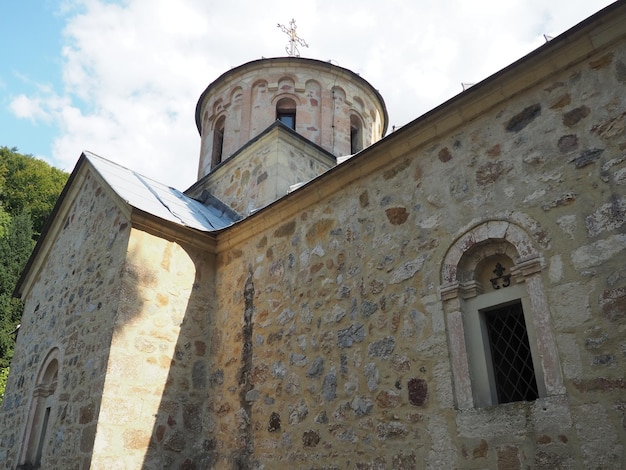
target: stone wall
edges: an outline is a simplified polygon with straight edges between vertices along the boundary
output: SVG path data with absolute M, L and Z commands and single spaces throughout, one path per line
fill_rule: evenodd
M 220 296 L 216 316 L 222 347 L 216 357 L 218 381 L 210 382 L 208 401 L 220 432 L 214 432 L 216 461 L 268 468 L 522 468 L 623 467 L 625 442 L 623 361 L 626 338 L 621 323 L 626 311 L 626 272 L 624 268 L 626 185 L 626 53 L 622 44 L 616 50 L 602 52 L 510 100 L 455 131 L 423 144 L 406 129 L 399 132 L 413 147 L 388 159 L 389 164 L 323 197 L 320 203 L 278 220 L 260 212 L 231 231 L 218 256 L 216 290 Z M 563 387 L 535 401 L 459 410 L 452 376 L 449 336 L 441 295 L 443 260 L 456 241 L 473 228 L 491 221 L 505 221 L 518 227 L 541 258 L 539 278 L 547 296 L 548 323 L 543 325 L 556 341 L 557 375 L 562 373 Z M 236 245 L 237 231 L 253 227 L 258 217 L 268 228 Z M 358 165 L 367 166 L 366 157 L 348 163 L 343 178 Z M 342 178 L 339 168 L 332 177 Z
M 53 398 L 46 443 L 43 449 L 42 461 L 46 468 L 138 468 L 175 462 L 182 454 L 202 453 L 207 434 L 214 428 L 204 429 L 208 377 L 215 346 L 210 346 L 214 277 L 211 250 L 207 243 L 167 239 L 148 227 L 132 228 L 128 217 L 131 208 L 120 209 L 90 172 L 86 177 L 84 185 L 72 188 L 73 201 L 66 214 L 58 219 L 59 233 L 52 229 L 48 233 L 54 238 L 49 257 L 26 299 L 26 306 L 3 406 L 3 427 L 0 433 L 3 468 L 14 468 L 25 461 L 21 456 L 25 430 L 30 427 L 33 390 L 43 363 L 49 351 L 55 348 L 59 351 L 59 376 Z
M 25 308 L 3 403 L 0 457 L 3 468 L 14 468 L 23 462 L 20 456 L 26 436 L 36 380 L 46 356 L 56 347 L 59 352 L 59 373 L 48 428 L 55 430 L 42 450 L 46 468 L 89 468 L 94 441 L 115 315 L 121 290 L 120 277 L 123 271 L 130 228 L 129 221 L 113 202 L 96 177 L 87 172 L 68 211 L 58 216 L 59 229 L 50 249 L 48 257 L 25 301 Z
M 225 162 L 186 191 L 186 195 L 201 200 L 204 189 L 240 214 L 247 216 L 253 211 L 266 206 L 287 194 L 291 185 L 308 182 L 336 165 L 336 159 L 319 149 L 308 144 L 280 126 L 276 126 L 257 140 L 244 147 L 232 158 Z
M 212 348 L 207 339 L 211 337 L 214 273 L 209 248 L 194 246 L 187 242 L 165 239 L 150 230 L 133 228 L 128 247 L 127 261 L 122 279 L 119 306 L 115 321 L 94 449 L 92 468 L 178 468 L 174 464 L 181 455 L 201 454 L 206 437 L 205 403 Z

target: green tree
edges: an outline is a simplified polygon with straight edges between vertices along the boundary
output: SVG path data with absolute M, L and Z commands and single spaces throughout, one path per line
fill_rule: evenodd
M 13 351 L 15 337 L 13 333 L 20 321 L 23 310 L 23 303 L 12 295 L 18 280 L 32 251 L 35 242 L 42 230 L 68 178 L 68 174 L 51 166 L 46 163 L 31 156 L 18 153 L 16 148 L 0 147 L 0 404 L 3 395 Z
M 5 211 L 2 203 L 1 196 L 4 191 L 5 182 L 6 178 L 5 177 L 8 170 L 4 164 L 0 160 L 0 237 L 4 236 L 7 232 L 10 222 L 11 218 L 9 213 Z M 1 147 L 0 150 L 1 153 Z
M 6 235 L 0 238 L 0 367 L 8 367 L 13 354 L 14 337 L 12 333 L 20 321 L 23 308 L 23 303 L 18 299 L 14 298 L 12 294 L 18 279 L 29 257 L 34 245 L 32 234 L 32 223 L 28 213 L 23 212 L 11 219 Z
M 11 221 L 11 216 L 5 211 L 4 210 L 1 204 L 0 205 L 0 237 L 2 237 L 6 235 Z M 1 185 L 0 183 L 0 187 L 1 189 Z
M 0 200 L 6 212 L 13 216 L 24 211 L 29 211 L 33 224 L 33 233 L 36 238 L 41 232 L 47 219 L 51 212 L 68 178 L 68 174 L 51 166 L 45 162 L 32 156 L 18 153 L 15 148 L 0 147 Z
M 1 407 L 8 377 L 10 368 L 6 367 L 7 368 L 0 368 L 0 407 Z

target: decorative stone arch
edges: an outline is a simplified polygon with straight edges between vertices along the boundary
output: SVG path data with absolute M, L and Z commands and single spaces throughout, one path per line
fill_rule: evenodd
M 331 92 L 333 100 L 340 100 L 341 102 L 345 102 L 347 97 L 346 92 L 342 87 L 338 86 L 333 86 L 331 90 Z
M 300 106 L 304 104 L 301 97 L 293 93 L 278 93 L 273 96 L 272 97 L 271 101 L 271 105 L 275 107 L 278 103 L 279 101 L 287 99 L 291 99 L 296 105 L 296 106 Z
M 21 466 L 28 468 L 39 468 L 47 447 L 49 422 L 53 415 L 52 411 L 55 407 L 58 394 L 58 378 L 60 374 L 60 350 L 55 347 L 50 350 L 42 364 L 37 375 L 32 395 L 29 413 L 22 443 L 22 450 L 20 458 Z
M 264 79 L 258 79 L 253 82 L 250 88 L 251 92 L 252 106 L 260 104 L 264 101 L 268 99 L 267 94 L 268 96 L 268 81 Z M 260 98 L 263 97 L 263 100 Z
M 304 98 L 304 102 L 306 113 L 308 116 L 308 121 L 303 122 L 304 125 L 301 130 L 302 134 L 310 140 L 319 145 L 321 144 L 322 114 L 322 85 L 318 80 L 312 79 L 308 79 L 305 83 Z
M 305 83 L 305 90 L 307 98 L 311 99 L 321 100 L 322 91 L 321 93 L 322 88 L 321 84 L 318 80 L 312 79 L 308 79 Z M 321 105 L 321 103 L 317 103 L 316 106 Z
M 266 79 L 262 78 L 257 78 L 259 79 L 254 80 L 251 86 L 251 89 L 258 88 L 267 88 L 268 86 L 268 82 Z
M 469 327 L 473 317 L 479 314 L 476 306 L 490 296 L 500 302 L 510 300 L 507 296 L 524 296 L 524 312 L 539 391 L 539 398 L 564 394 L 565 390 L 546 296 L 542 278 L 543 258 L 532 239 L 523 228 L 509 221 L 495 220 L 482 223 L 469 230 L 457 239 L 447 251 L 442 265 L 440 294 L 446 320 L 456 404 L 459 409 L 493 405 L 488 389 L 488 384 L 483 384 L 476 376 L 475 363 L 485 359 L 476 356 L 475 342 L 482 344 L 483 339 L 475 338 L 477 330 Z M 503 289 L 496 293 L 485 293 L 480 277 L 485 261 L 496 259 L 508 260 L 512 288 L 507 291 Z
M 288 93 L 294 93 L 295 95 L 296 89 L 296 78 L 289 75 L 285 75 L 280 78 L 277 82 L 278 87 L 277 94 Z
M 363 100 L 358 96 L 354 96 L 352 101 L 356 106 L 354 107 L 358 108 L 360 113 L 362 113 L 365 108 L 365 106 Z
M 215 101 L 212 105 L 212 117 L 214 117 L 221 113 L 222 113 L 225 108 L 222 98 L 219 98 L 215 100 Z
M 235 106 L 240 106 L 242 102 L 244 94 L 244 89 L 240 86 L 236 86 L 230 91 L 229 96 L 229 104 Z
M 249 129 L 246 134 L 250 139 L 263 130 L 273 122 L 274 117 L 269 115 L 269 110 L 271 106 L 272 94 L 269 89 L 269 85 L 266 79 L 259 78 L 255 80 L 250 88 L 250 104 L 248 108 L 249 117 L 246 118 Z

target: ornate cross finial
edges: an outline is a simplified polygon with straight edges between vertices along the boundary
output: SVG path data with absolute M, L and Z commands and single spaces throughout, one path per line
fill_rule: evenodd
M 285 33 L 290 37 L 289 42 L 285 48 L 288 55 L 292 57 L 301 57 L 297 46 L 298 44 L 304 47 L 308 47 L 308 44 L 301 38 L 297 36 L 296 31 L 295 19 L 293 19 L 289 23 L 290 27 L 289 29 L 283 25 L 279 24 L 277 26 Z

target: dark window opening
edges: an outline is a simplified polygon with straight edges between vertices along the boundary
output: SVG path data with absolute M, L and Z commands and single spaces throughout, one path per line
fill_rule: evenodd
M 38 467 L 41 465 L 42 456 L 43 452 L 43 447 L 45 442 L 47 431 L 48 423 L 50 415 L 51 409 L 50 407 L 46 407 L 41 428 L 41 430 L 37 447 L 36 455 L 35 460 L 35 466 Z
M 276 106 L 276 119 L 280 121 L 288 127 L 294 130 L 296 129 L 296 103 L 292 99 L 288 98 L 284 98 L 279 100 Z
M 277 119 L 287 126 L 288 127 L 294 130 L 295 130 L 295 113 L 286 113 L 278 112 L 277 115 Z
M 57 353 L 55 349 L 50 355 L 50 357 L 44 364 L 45 368 L 43 373 L 40 373 L 40 377 L 38 383 L 33 392 L 33 398 L 31 406 L 30 416 L 31 426 L 25 435 L 25 446 L 23 463 L 16 468 L 41 468 L 45 446 L 50 437 L 48 432 L 49 422 L 53 417 L 51 413 L 56 391 L 58 376 L 58 361 L 56 357 Z
M 520 401 L 535 401 L 539 396 L 524 316 L 521 301 L 484 312 L 484 317 L 489 340 L 495 385 L 499 404 Z
M 353 115 L 352 115 L 350 119 L 350 134 L 351 154 L 359 153 L 363 148 L 362 125 L 360 119 Z
M 212 168 L 219 164 L 222 160 L 223 148 L 224 140 L 225 118 L 223 115 L 217 122 L 214 131 L 213 140 L 212 163 Z

